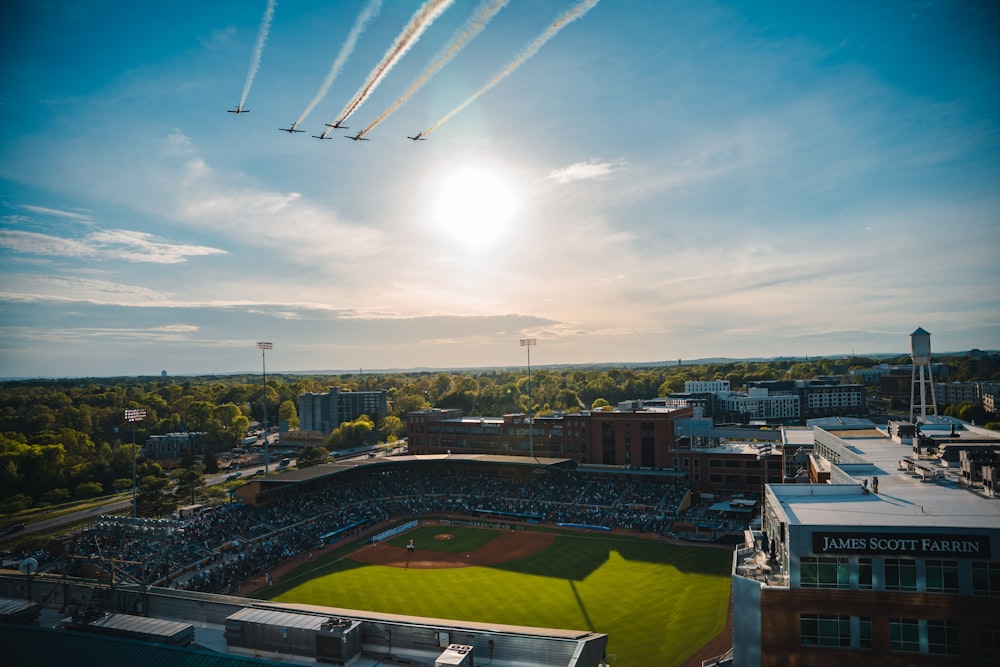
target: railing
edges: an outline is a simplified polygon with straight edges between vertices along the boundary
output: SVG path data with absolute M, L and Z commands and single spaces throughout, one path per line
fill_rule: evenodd
M 713 667 L 732 664 L 733 658 L 733 650 L 731 647 L 727 652 L 721 655 L 702 661 L 702 667 Z

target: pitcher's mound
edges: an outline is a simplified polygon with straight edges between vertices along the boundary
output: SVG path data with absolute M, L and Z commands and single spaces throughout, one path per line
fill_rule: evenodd
M 530 531 L 506 531 L 479 549 L 468 553 L 448 553 L 417 549 L 413 553 L 402 547 L 394 547 L 385 542 L 365 547 L 350 555 L 351 559 L 361 563 L 405 568 L 424 569 L 441 569 L 463 567 L 493 565 L 518 560 L 542 551 L 550 546 L 554 538 L 553 534 Z M 438 533 L 433 538 L 437 540 L 445 540 L 454 539 L 454 535 L 447 533 Z

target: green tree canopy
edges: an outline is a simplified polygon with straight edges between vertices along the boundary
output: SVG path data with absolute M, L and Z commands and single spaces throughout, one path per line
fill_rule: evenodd
M 329 457 L 329 452 L 325 448 L 316 446 L 305 446 L 299 453 L 296 460 L 296 464 L 298 468 L 305 468 L 314 466 L 328 461 Z

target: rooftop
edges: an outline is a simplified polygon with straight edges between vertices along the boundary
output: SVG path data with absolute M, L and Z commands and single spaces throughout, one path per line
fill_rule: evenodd
M 897 443 L 873 426 L 828 432 L 820 430 L 824 444 L 838 447 L 843 456 L 841 462 L 834 462 L 832 484 L 802 484 L 769 485 L 768 490 L 772 501 L 777 500 L 788 522 L 793 525 L 838 526 L 891 526 L 916 528 L 943 527 L 1000 529 L 1000 499 L 987 497 L 979 491 L 960 484 L 955 470 L 930 459 L 919 461 L 920 467 L 904 465 L 907 459 L 913 459 L 913 447 Z M 878 477 L 878 493 L 865 494 L 862 485 L 866 479 L 871 486 L 874 477 Z

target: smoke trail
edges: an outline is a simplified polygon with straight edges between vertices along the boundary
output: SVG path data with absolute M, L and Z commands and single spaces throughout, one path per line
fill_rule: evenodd
M 296 121 L 296 125 L 301 124 L 326 94 L 348 58 L 354 50 L 357 41 L 369 22 L 379 14 L 381 8 L 382 0 L 371 0 L 359 15 L 331 68 L 317 93 Z
M 260 25 L 249 69 L 238 108 L 242 108 L 245 103 L 260 63 L 262 52 L 269 30 L 273 17 L 276 0 L 268 0 L 267 7 Z
M 419 39 L 427 28 L 452 4 L 455 0 L 428 0 L 425 4 L 418 9 L 380 61 L 372 71 L 363 85 L 342 111 L 336 122 L 341 122 L 347 119 L 367 98 L 391 69 Z
M 551 39 L 564 27 L 571 22 L 581 17 L 597 4 L 600 0 L 583 0 L 559 17 L 537 38 L 530 44 L 509 64 L 480 89 L 424 132 L 423 136 L 428 135 L 461 111 L 508 76 L 527 60 L 537 53 L 540 48 Z
M 361 132 L 362 136 L 368 132 L 384 120 L 401 106 L 424 85 L 470 41 L 483 30 L 495 14 L 507 4 L 509 0 L 484 0 L 475 13 L 456 34 L 451 41 L 435 58 L 427 68 L 401 97 Z

